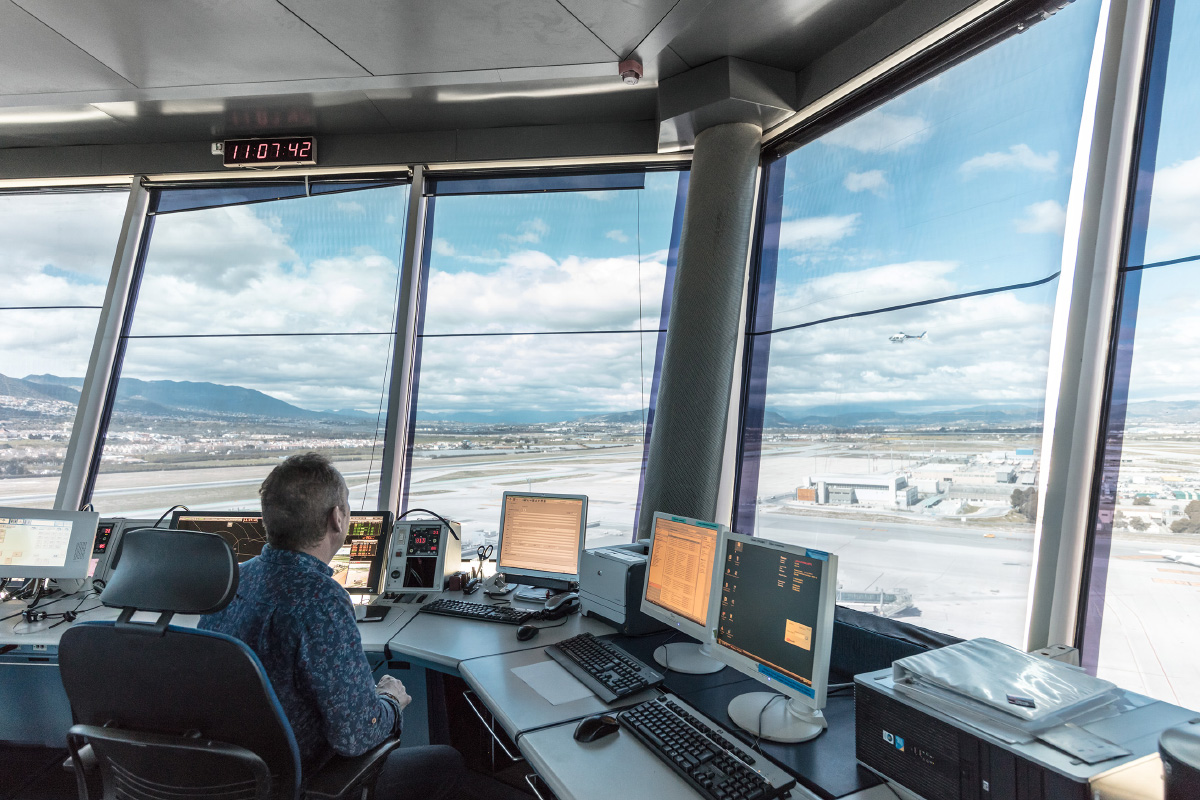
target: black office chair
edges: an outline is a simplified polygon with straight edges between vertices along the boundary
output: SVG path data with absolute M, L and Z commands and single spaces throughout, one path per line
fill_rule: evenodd
M 165 797 L 230 800 L 339 800 L 368 796 L 386 756 L 399 742 L 391 739 L 357 758 L 336 757 L 302 785 L 299 754 L 294 735 L 258 658 L 244 643 L 226 635 L 168 625 L 172 615 L 219 612 L 236 596 L 239 566 L 227 542 L 213 534 L 162 529 L 132 530 L 124 537 L 121 560 L 99 600 L 105 605 L 123 609 L 117 622 L 88 622 L 72 626 L 61 637 L 59 656 L 61 673 L 76 724 L 70 729 L 67 740 L 82 800 L 99 800 L 89 795 L 89 778 L 99 774 L 104 800 L 160 800 Z M 131 621 L 135 611 L 161 612 L 154 623 Z

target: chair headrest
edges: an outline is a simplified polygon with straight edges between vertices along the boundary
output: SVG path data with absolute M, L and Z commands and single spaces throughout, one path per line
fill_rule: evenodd
M 160 528 L 143 528 L 126 532 L 121 539 L 118 563 L 100 597 L 105 606 L 151 611 L 196 614 L 214 613 L 224 608 L 235 597 L 239 576 L 238 563 L 228 543 L 218 534 Z

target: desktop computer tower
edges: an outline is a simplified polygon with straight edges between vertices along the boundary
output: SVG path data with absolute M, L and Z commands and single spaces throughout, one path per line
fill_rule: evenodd
M 928 800 L 1092 800 L 1092 783 L 1117 768 L 1156 752 L 1159 733 L 1196 715 L 1185 709 L 1131 694 L 1121 711 L 1105 718 L 1081 724 L 1081 729 L 1127 750 L 1129 754 L 1089 765 L 1037 740 L 1027 743 L 1008 743 L 967 726 L 947 714 L 919 704 L 893 688 L 891 668 L 855 677 L 856 758 L 862 766 Z

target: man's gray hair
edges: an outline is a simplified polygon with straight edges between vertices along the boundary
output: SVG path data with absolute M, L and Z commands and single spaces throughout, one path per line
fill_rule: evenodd
M 348 508 L 348 491 L 344 479 L 327 457 L 315 452 L 290 456 L 275 467 L 263 482 L 259 490 L 264 524 L 269 545 L 282 549 L 296 550 L 316 546 L 325 536 L 328 516 L 333 508 Z

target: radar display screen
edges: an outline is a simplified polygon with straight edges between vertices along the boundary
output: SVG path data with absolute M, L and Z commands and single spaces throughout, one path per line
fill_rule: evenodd
M 172 518 L 171 527 L 176 529 L 215 533 L 222 536 L 230 545 L 239 563 L 243 563 L 260 554 L 263 546 L 266 542 L 266 533 L 261 514 L 238 512 L 204 512 L 176 511 Z

